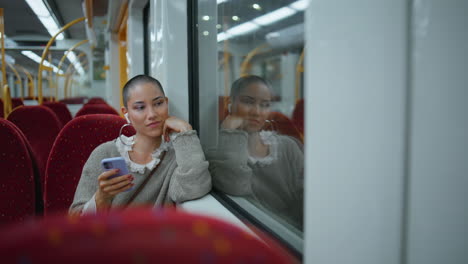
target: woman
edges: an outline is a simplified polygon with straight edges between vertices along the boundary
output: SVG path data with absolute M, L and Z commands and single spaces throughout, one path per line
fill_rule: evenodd
M 303 153 L 298 142 L 287 136 L 279 135 L 273 132 L 262 130 L 268 126 L 267 120 L 270 113 L 270 105 L 272 97 L 272 93 L 267 82 L 260 77 L 252 75 L 240 78 L 233 83 L 230 96 L 229 114 L 222 123 L 219 135 L 218 150 L 209 154 L 210 168 L 213 178 L 213 183 L 216 188 L 230 195 L 245 196 L 255 203 L 259 204 L 278 215 L 300 229 L 302 228 L 303 205 Z
M 123 89 L 123 96 L 124 106 L 122 110 L 128 121 L 137 130 L 134 137 L 126 137 L 122 135 L 116 139 L 102 144 L 93 151 L 84 166 L 71 208 L 70 213 L 78 213 L 93 212 L 135 204 L 151 204 L 157 206 L 169 203 L 177 203 L 201 197 L 211 190 L 211 177 L 208 171 L 208 163 L 205 159 L 198 137 L 189 123 L 168 114 L 168 100 L 159 81 L 151 77 L 139 74 L 127 82 Z M 101 159 L 120 156 L 124 158 L 131 174 L 111 178 L 118 172 L 114 170 L 102 172 Z

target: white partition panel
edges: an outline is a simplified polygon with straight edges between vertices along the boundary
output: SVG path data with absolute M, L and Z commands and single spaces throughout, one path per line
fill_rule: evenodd
M 323 263 L 395 264 L 400 263 L 404 169 L 406 71 L 407 31 L 407 1 L 401 0 L 384 1 L 368 0 L 342 1 L 336 0 L 316 0 L 311 2 L 306 14 L 306 86 L 305 93 L 306 107 L 305 178 L 305 232 L 304 263 Z

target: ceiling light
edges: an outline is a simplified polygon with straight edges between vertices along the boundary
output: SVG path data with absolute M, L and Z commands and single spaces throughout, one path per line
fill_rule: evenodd
M 217 0 L 217 3 L 218 5 L 224 3 L 228 1 L 229 0 Z
M 203 35 L 206 36 L 210 35 L 209 34 L 209 32 L 207 31 L 203 31 Z
M 255 4 L 252 5 L 253 8 L 257 10 L 261 10 L 261 6 L 260 5 L 255 3 Z
M 77 58 L 76 54 L 73 52 L 66 52 L 67 55 L 66 55 L 71 64 L 73 64 L 74 68 L 78 71 L 80 75 L 82 75 L 84 74 L 84 70 L 81 64 Z
M 308 4 L 308 0 L 298 0 L 300 1 L 296 1 L 289 5 L 289 7 L 290 7 L 296 10 L 301 11 L 305 10 L 307 8 Z
M 54 36 L 59 31 L 61 27 L 60 27 L 55 19 L 52 14 L 47 8 L 42 0 L 26 0 L 27 3 L 47 30 L 51 36 Z M 60 33 L 56 38 L 57 40 L 61 40 L 65 38 L 64 37 L 63 33 Z
M 232 16 L 232 20 L 237 21 L 239 20 L 239 17 L 237 16 Z
M 278 21 L 297 13 L 297 11 L 288 7 L 285 7 L 281 8 L 266 14 L 255 19 L 252 21 L 260 25 L 265 26 L 266 26 Z
M 29 50 L 24 50 L 26 51 L 21 51 L 22 54 L 27 57 L 39 64 L 41 61 L 41 57 L 35 53 Z M 63 75 L 63 71 L 61 70 L 59 71 L 57 67 L 46 60 L 44 60 L 43 63 L 44 66 L 53 68 L 54 72 L 58 72 Z
M 221 29 L 222 25 L 221 27 L 221 24 L 217 24 L 216 27 L 217 29 Z
M 205 21 L 209 21 L 210 17 L 206 15 L 201 18 Z

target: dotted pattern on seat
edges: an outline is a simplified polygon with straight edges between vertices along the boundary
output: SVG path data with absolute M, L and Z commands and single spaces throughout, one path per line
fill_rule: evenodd
M 288 263 L 295 263 L 278 244 L 265 237 L 263 242 L 238 227 L 218 219 L 167 209 L 152 210 L 144 208 L 134 208 L 123 211 L 112 211 L 106 214 L 88 215 L 83 217 L 71 216 L 60 216 L 48 217 L 41 221 L 24 225 L 17 225 L 0 232 L 0 253 L 5 263 L 110 263 L 116 264 L 125 263 L 261 263 L 267 264 Z
M 43 106 L 45 106 L 49 108 L 56 114 L 60 121 L 62 125 L 62 127 L 66 125 L 72 118 L 72 116 L 69 110 L 66 105 L 66 104 L 59 102 L 46 102 L 48 103 L 43 103 Z
M 299 99 L 301 100 L 298 100 L 295 106 L 292 116 L 292 120 L 293 122 L 296 126 L 301 134 L 304 134 L 304 99 Z
M 35 199 L 33 167 L 31 158 L 21 132 L 16 128 L 14 124 L 2 118 L 0 118 L 0 184 L 0 225 L 19 221 L 23 221 L 27 218 L 35 214 Z
M 108 105 L 106 104 L 92 104 L 88 105 L 84 105 L 76 114 L 75 117 L 91 114 L 108 114 L 119 115 L 118 112 Z
M 293 137 L 297 139 L 302 143 L 303 143 L 303 137 L 302 135 L 291 120 L 285 115 L 279 112 L 271 112 L 268 118 L 268 120 L 272 120 L 272 124 L 271 122 L 270 125 L 266 124 L 265 125 L 266 130 L 273 130 L 280 134 L 289 136 Z
M 50 150 L 61 128 L 61 124 L 58 118 L 53 111 L 46 107 L 42 106 L 24 106 L 15 110 L 8 116 L 8 120 L 15 124 L 23 133 L 26 137 L 30 145 L 39 169 L 41 186 L 42 191 L 44 188 L 44 178 L 46 165 Z
M 49 157 L 46 174 L 45 203 L 45 213 L 48 214 L 55 211 L 63 211 L 68 209 L 72 202 L 76 188 L 80 178 L 83 167 L 92 151 L 98 146 L 103 143 L 117 138 L 121 127 L 126 123 L 124 119 L 116 115 L 100 114 L 94 115 L 84 115 L 73 119 L 65 126 L 57 137 Z M 129 126 L 129 130 L 123 132 L 128 136 L 133 135 L 135 132 L 133 128 Z

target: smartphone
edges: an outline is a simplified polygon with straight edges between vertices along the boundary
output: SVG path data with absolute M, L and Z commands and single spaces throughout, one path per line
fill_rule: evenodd
M 115 174 L 109 177 L 108 179 L 111 179 L 120 176 L 129 174 L 129 172 L 124 158 L 120 157 L 115 157 L 111 158 L 108 158 L 102 159 L 101 164 L 104 170 L 107 171 L 114 169 L 119 169 L 119 171 Z M 133 187 L 128 190 L 127 191 L 131 190 L 134 188 Z

